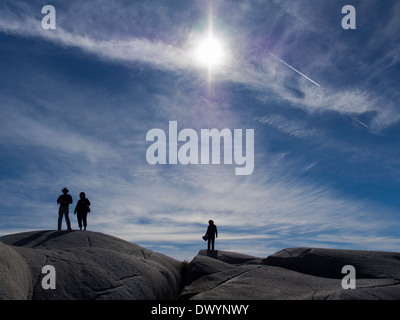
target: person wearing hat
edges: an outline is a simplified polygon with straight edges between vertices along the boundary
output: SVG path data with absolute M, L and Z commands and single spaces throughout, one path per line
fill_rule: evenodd
M 58 226 L 58 230 L 61 230 L 62 220 L 64 214 L 68 230 L 71 230 L 71 227 L 69 217 L 69 204 L 72 204 L 73 201 L 71 195 L 68 194 L 69 190 L 67 188 L 63 188 L 62 191 L 63 194 L 58 197 L 57 202 L 59 205 L 60 203 L 59 211 Z

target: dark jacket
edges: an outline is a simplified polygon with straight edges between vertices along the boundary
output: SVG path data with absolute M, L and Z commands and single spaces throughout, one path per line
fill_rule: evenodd
M 208 238 L 215 238 L 215 236 L 218 236 L 217 226 L 214 224 L 210 224 L 207 229 L 206 236 L 207 234 Z
M 57 202 L 58 203 L 60 204 L 60 207 L 68 207 L 73 201 L 71 195 L 67 194 L 63 194 L 58 197 Z
M 78 200 L 78 201 L 75 208 L 74 213 L 85 213 L 89 212 L 89 207 L 91 203 L 90 202 L 87 198 L 85 198 Z

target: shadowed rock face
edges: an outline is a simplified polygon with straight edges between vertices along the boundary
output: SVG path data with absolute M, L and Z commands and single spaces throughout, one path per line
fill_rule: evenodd
M 179 294 L 181 278 L 181 262 L 131 243 L 105 234 L 87 231 L 35 231 L 0 237 L 0 299 L 7 299 L 152 299 L 173 299 Z M 43 290 L 41 283 L 43 278 L 42 269 L 44 265 L 53 265 L 56 271 L 56 289 Z
M 203 250 L 194 258 L 189 267 L 186 284 L 179 298 L 197 300 L 221 299 L 234 300 L 241 299 L 245 300 L 290 299 L 320 300 L 325 299 L 400 299 L 400 253 L 368 251 L 303 248 L 289 248 L 280 251 L 264 259 L 257 258 L 224 251 L 209 252 Z M 350 289 L 346 290 L 342 288 L 342 280 L 345 274 L 340 273 L 344 265 L 353 265 L 356 271 L 356 289 Z
M 201 250 L 188 266 L 185 277 L 182 277 L 182 262 L 131 243 L 108 235 L 87 231 L 34 231 L 0 237 L 0 299 L 98 299 L 166 300 L 178 298 L 182 300 L 212 300 L 327 299 L 360 299 L 364 300 L 381 299 L 400 299 L 400 253 L 369 251 L 322 249 L 316 248 L 290 248 L 284 249 L 264 259 L 233 252 Z M 45 277 L 41 269 L 46 265 L 52 265 L 56 271 L 56 289 L 43 290 L 41 281 Z M 341 273 L 344 265 L 352 265 L 356 271 L 356 289 L 342 289 L 342 280 L 345 275 Z
M 0 299 L 26 299 L 29 297 L 30 285 L 30 273 L 29 269 L 27 265 L 21 256 L 16 251 L 0 242 Z
M 331 249 L 309 248 L 288 248 L 280 251 L 268 257 L 264 260 L 264 264 L 282 267 L 303 273 L 321 277 L 329 278 L 342 279 L 343 277 L 341 270 L 344 265 L 353 265 L 357 272 L 357 278 L 366 278 L 373 279 L 378 278 L 382 279 L 387 278 L 391 278 L 400 280 L 400 253 L 359 250 L 345 250 Z

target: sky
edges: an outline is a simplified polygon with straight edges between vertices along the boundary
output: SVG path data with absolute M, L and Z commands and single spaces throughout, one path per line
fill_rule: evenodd
M 88 230 L 107 233 L 181 260 L 190 260 L 207 244 L 201 239 L 211 218 L 220 231 L 215 248 L 263 257 L 288 247 L 300 247 L 400 251 L 400 89 L 400 1 L 283 0 L 153 1 L 103 0 L 38 1 L 2 0 L 0 6 L 0 235 L 27 231 L 56 229 L 58 216 L 57 198 L 66 186 L 74 200 L 72 212 L 82 190 L 92 203 L 88 219 Z M 152 128 L 164 130 L 169 152 L 169 124 L 175 120 L 178 132 L 184 129 L 197 133 L 199 141 L 190 140 L 193 146 L 200 145 L 201 130 L 241 129 L 244 155 L 247 129 L 254 130 L 253 154 L 254 166 L 251 174 L 236 175 L 236 162 L 173 164 L 149 163 L 146 153 L 156 140 L 145 139 Z M 354 5 L 356 29 L 343 29 L 344 5 Z M 218 47 L 209 53 L 216 59 L 212 63 L 199 51 L 211 35 Z M 55 29 L 42 28 L 49 11 L 41 12 L 45 4 L 55 7 Z M 78 229 L 76 218 L 71 212 L 72 229 Z M 179 150 L 188 141 L 177 141 Z

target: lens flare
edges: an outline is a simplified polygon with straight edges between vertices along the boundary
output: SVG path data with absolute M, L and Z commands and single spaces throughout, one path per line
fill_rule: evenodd
M 203 40 L 200 44 L 197 50 L 197 57 L 200 62 L 211 67 L 217 65 L 221 63 L 223 59 L 223 50 L 221 45 L 219 41 L 210 35 L 209 37 Z

